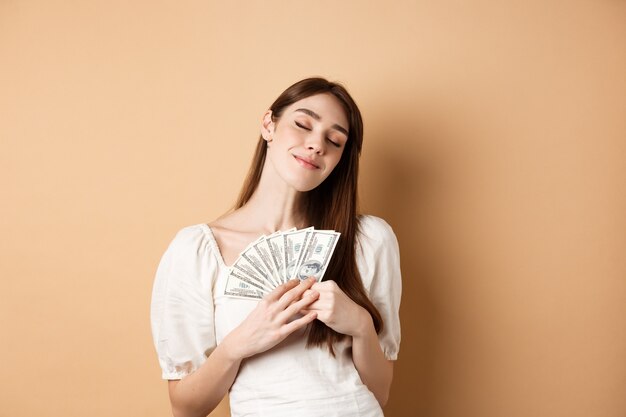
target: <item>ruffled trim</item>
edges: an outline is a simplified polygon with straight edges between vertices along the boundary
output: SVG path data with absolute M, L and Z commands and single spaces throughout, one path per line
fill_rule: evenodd
M 190 374 L 192 372 L 182 371 L 163 371 L 162 374 L 162 379 L 171 380 L 179 380 Z
M 396 349 L 392 349 L 384 348 L 383 346 L 383 351 L 384 355 L 387 360 L 394 360 L 394 361 L 398 359 L 398 350 Z
M 162 366 L 162 379 L 181 379 L 195 371 L 197 368 L 191 360 L 185 362 L 179 365 L 175 364 L 170 358 L 161 358 Z

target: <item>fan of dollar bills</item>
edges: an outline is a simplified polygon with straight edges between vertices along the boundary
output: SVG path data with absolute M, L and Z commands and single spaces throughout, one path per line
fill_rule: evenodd
M 260 299 L 278 286 L 294 278 L 302 280 L 312 276 L 321 281 L 331 258 L 340 234 L 331 230 L 318 230 L 311 227 L 304 229 L 296 230 L 295 228 L 284 232 L 278 231 L 270 235 L 262 236 L 247 247 L 239 256 L 230 269 L 225 288 L 224 294 L 230 297 L 252 299 Z

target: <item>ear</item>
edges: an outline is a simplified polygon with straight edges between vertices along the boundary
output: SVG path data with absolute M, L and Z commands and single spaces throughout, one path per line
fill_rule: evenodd
M 272 110 L 267 110 L 264 114 L 262 118 L 261 125 L 261 134 L 264 140 L 268 142 L 272 142 L 275 125 L 274 121 L 272 119 Z

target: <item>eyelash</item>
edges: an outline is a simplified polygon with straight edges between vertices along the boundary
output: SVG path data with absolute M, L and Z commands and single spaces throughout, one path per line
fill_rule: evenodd
M 298 127 L 305 130 L 309 131 L 312 130 L 308 128 L 296 121 L 295 124 Z M 342 146 L 340 144 L 333 141 L 328 138 L 326 138 L 331 144 L 338 148 Z

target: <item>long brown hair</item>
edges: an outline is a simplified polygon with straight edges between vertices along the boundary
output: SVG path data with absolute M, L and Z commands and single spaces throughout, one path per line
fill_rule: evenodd
M 328 93 L 336 97 L 341 104 L 349 121 L 348 136 L 340 161 L 328 177 L 317 187 L 304 194 L 305 215 L 308 222 L 317 229 L 332 229 L 342 233 L 323 279 L 333 279 L 339 287 L 355 302 L 367 310 L 371 316 L 377 333 L 382 330 L 383 322 L 381 315 L 366 294 L 356 263 L 355 254 L 357 242 L 356 238 L 360 225 L 357 215 L 357 193 L 359 158 L 361 152 L 363 136 L 363 125 L 360 111 L 352 98 L 342 85 L 317 77 L 300 80 L 288 88 L 274 101 L 270 108 L 274 122 L 280 118 L 285 108 L 300 100 L 317 94 Z M 251 197 L 259 183 L 266 156 L 267 148 L 265 140 L 260 136 L 249 172 L 235 207 L 240 209 Z M 311 325 L 306 346 L 321 346 L 325 341 L 330 352 L 334 355 L 333 344 L 345 338 L 345 335 L 336 332 L 317 319 Z

